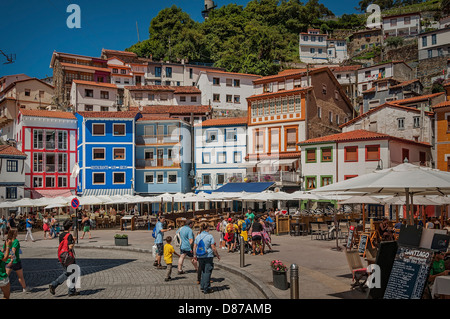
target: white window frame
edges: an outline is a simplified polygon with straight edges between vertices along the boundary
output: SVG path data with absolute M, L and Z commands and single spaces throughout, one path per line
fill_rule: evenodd
M 126 184 L 126 172 L 113 172 L 113 177 L 112 184 L 115 185 L 122 185 Z M 122 183 L 115 182 L 115 175 L 118 174 L 123 174 L 124 176 L 124 182 Z
M 177 172 L 167 172 L 167 180 L 168 184 L 174 184 L 178 183 L 178 176 Z M 170 179 L 170 176 L 175 176 L 175 180 L 174 182 L 172 181 L 171 183 Z
M 155 176 L 154 172 L 145 172 L 144 175 L 144 183 L 147 184 L 154 184 L 155 182 Z M 152 181 L 150 182 L 147 181 L 147 176 L 151 176 L 152 177 Z
M 102 160 L 106 160 L 106 148 L 102 147 L 96 147 L 92 148 L 92 160 L 95 161 Z M 98 159 L 94 158 L 94 150 L 103 150 L 104 157 L 102 159 Z
M 113 136 L 126 136 L 126 124 L 124 123 L 113 123 Z M 122 134 L 115 134 L 115 126 L 118 126 L 119 125 L 124 127 L 124 133 Z
M 105 185 L 106 183 L 106 173 L 104 172 L 92 172 L 92 185 Z M 104 182 L 102 183 L 96 183 L 95 180 L 94 176 L 97 174 L 102 174 L 104 177 Z
M 113 157 L 112 159 L 115 160 L 126 160 L 126 148 L 124 147 L 113 147 L 113 151 L 112 156 L 113 154 L 112 158 Z M 114 155 L 114 153 L 116 149 L 123 149 L 124 151 L 124 158 L 122 159 L 118 159 L 114 158 Z
M 159 184 L 163 184 L 164 182 L 164 173 L 162 172 L 157 172 L 156 175 L 156 183 Z M 158 177 L 161 176 L 162 176 L 162 181 L 160 182 L 158 181 Z
M 106 132 L 105 123 L 92 123 L 92 128 L 91 126 L 92 132 L 92 136 L 105 136 L 106 134 Z M 99 126 L 99 125 L 103 126 L 103 134 L 95 134 L 94 131 L 94 126 Z

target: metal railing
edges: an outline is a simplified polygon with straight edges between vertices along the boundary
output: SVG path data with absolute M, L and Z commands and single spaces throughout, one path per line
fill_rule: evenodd
M 136 139 L 136 144 L 155 144 L 174 143 L 178 143 L 179 141 L 179 136 L 177 135 L 169 135 L 166 134 L 162 135 L 147 135 L 137 136 Z
M 181 164 L 179 160 L 175 159 L 137 159 L 136 162 L 136 167 L 142 168 L 143 167 L 170 167 L 177 168 L 181 167 Z

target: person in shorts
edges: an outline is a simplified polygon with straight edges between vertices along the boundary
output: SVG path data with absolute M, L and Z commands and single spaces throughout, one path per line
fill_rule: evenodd
M 158 221 L 155 226 L 155 240 L 154 242 L 157 248 L 157 252 L 156 257 L 154 264 L 154 266 L 158 268 L 159 269 L 164 269 L 164 268 L 161 264 L 161 260 L 164 253 L 164 232 L 166 232 L 170 230 L 170 228 L 166 229 L 164 227 L 165 223 L 165 219 L 164 215 L 161 215 L 158 220 Z
M 86 215 L 88 214 L 83 214 L 81 223 L 83 226 L 83 235 L 79 238 L 82 239 L 83 239 L 86 233 L 90 234 L 89 235 L 89 239 L 92 239 L 90 229 L 90 218 Z
M 9 255 L 12 244 L 12 240 L 8 237 L 5 242 L 5 252 L 1 251 L 0 252 L 0 289 L 2 290 L 3 294 L 3 299 L 9 299 L 10 295 L 10 286 L 9 277 L 6 271 L 6 264 L 7 260 L 11 257 Z
M 11 257 L 7 260 L 6 267 L 6 272 L 9 277 L 12 271 L 16 272 L 19 282 L 23 288 L 23 292 L 27 292 L 30 290 L 26 287 L 26 283 L 24 277 L 22 265 L 20 257 L 20 243 L 17 238 L 18 230 L 16 229 L 11 229 L 8 233 L 8 239 L 11 239 L 12 244 L 11 245 L 11 251 L 9 255 Z M 6 245 L 3 246 L 3 252 L 7 251 L 6 250 Z
M 181 240 L 180 249 L 180 257 L 178 261 L 178 274 L 184 274 L 183 267 L 183 262 L 186 257 L 193 258 L 193 253 L 192 249 L 194 241 L 194 234 L 192 228 L 194 224 L 192 220 L 187 220 L 184 226 L 180 228 L 179 232 Z M 196 271 L 198 271 L 198 265 L 196 260 L 190 259 Z

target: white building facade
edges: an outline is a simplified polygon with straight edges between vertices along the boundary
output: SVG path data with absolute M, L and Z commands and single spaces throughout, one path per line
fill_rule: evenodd
M 200 191 L 209 191 L 214 190 L 230 182 L 243 182 L 245 177 L 246 167 L 244 163 L 247 152 L 247 118 L 226 118 L 222 119 L 210 119 L 194 125 L 194 162 L 196 182 L 196 189 Z
M 420 21 L 421 23 L 421 17 L 420 13 L 408 13 L 396 15 L 392 15 L 383 17 L 383 31 L 385 38 L 390 36 L 411 37 L 417 36 L 421 30 Z
M 301 61 L 305 63 L 340 63 L 348 58 L 347 49 L 347 44 L 345 39 L 330 39 L 327 34 L 321 34 L 319 29 L 308 29 L 308 33 L 300 33 L 299 38 L 299 52 Z
M 237 73 L 220 71 L 221 70 L 206 70 L 199 73 L 196 85 L 201 92 L 201 103 L 204 105 L 211 105 L 213 109 L 236 110 L 247 111 L 247 106 L 246 99 L 253 94 L 253 80 L 260 78 L 262 77 L 258 75 Z
M 117 111 L 117 85 L 110 83 L 106 83 L 78 80 L 72 80 L 71 97 L 71 103 L 75 111 L 91 111 L 100 112 Z

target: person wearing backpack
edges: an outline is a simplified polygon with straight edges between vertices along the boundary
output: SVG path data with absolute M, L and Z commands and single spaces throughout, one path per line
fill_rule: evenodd
M 216 256 L 220 262 L 220 257 L 217 250 L 214 238 L 209 232 L 209 225 L 204 222 L 201 226 L 201 232 L 196 238 L 194 242 L 194 259 L 198 261 L 199 269 L 201 272 L 200 288 L 203 293 L 207 294 L 212 292 L 211 283 L 211 275 L 214 268 L 214 256 Z
M 72 230 L 73 224 L 72 219 L 68 219 L 63 223 L 64 232 L 61 233 L 59 237 L 58 258 L 63 268 L 63 273 L 54 281 L 49 285 L 49 290 L 52 295 L 55 295 L 55 289 L 66 281 L 72 273 L 67 271 L 67 267 L 71 264 L 76 264 L 74 250 L 75 239 L 70 232 Z M 68 294 L 70 296 L 75 296 L 80 294 L 75 287 L 69 287 Z M 67 258 L 63 258 L 63 255 L 67 256 Z

